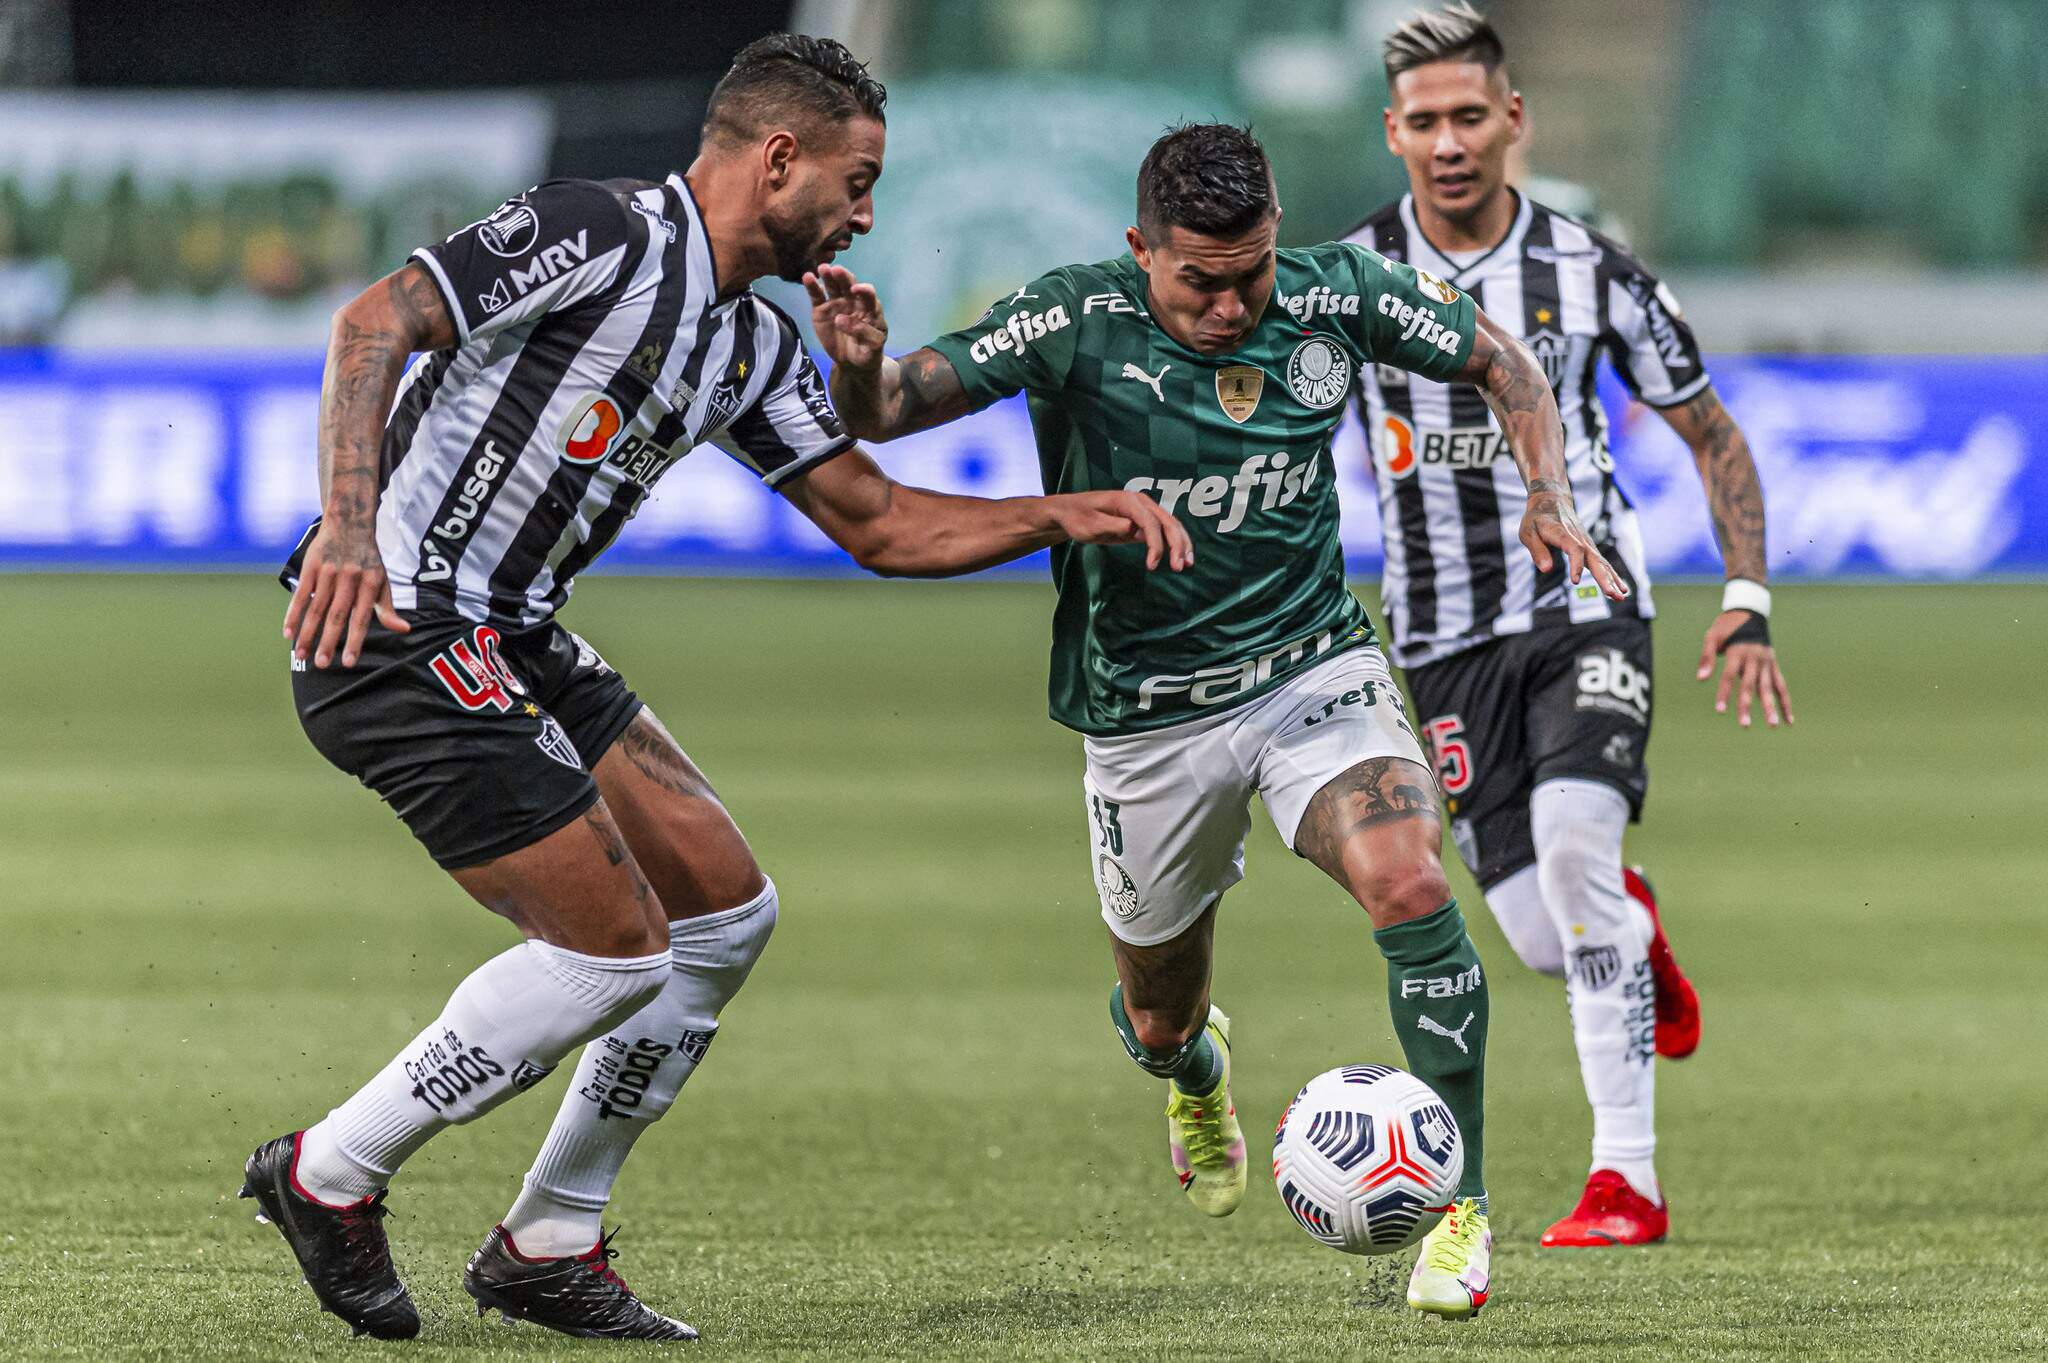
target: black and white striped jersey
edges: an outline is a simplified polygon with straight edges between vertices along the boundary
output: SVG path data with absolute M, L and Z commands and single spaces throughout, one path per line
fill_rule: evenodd
M 1596 394 L 1596 359 L 1604 352 L 1624 382 L 1646 404 L 1670 407 L 1698 395 L 1709 383 L 1696 343 L 1669 290 L 1615 243 L 1522 195 L 1509 234 L 1491 251 L 1454 260 L 1433 247 L 1417 227 L 1411 195 L 1365 220 L 1347 239 L 1442 277 L 1473 296 L 1491 319 L 1517 332 L 1537 355 L 1553 387 L 1565 428 L 1567 473 L 1586 530 L 1634 590 L 1628 600 L 1610 603 L 1587 577 L 1574 587 L 1561 566 L 1540 574 L 1517 537 L 1527 498 L 1522 480 L 1478 388 L 1434 382 L 1383 366 L 1362 366 L 1354 395 L 1365 428 L 1380 505 L 1384 547 L 1383 608 L 1399 664 L 1417 667 L 1498 636 L 1626 616 L 1650 617 L 1653 604 L 1635 512 L 1614 477 L 1606 415 Z
M 571 578 L 610 544 L 667 468 L 701 442 L 711 440 L 773 487 L 852 446 L 790 318 L 751 291 L 720 301 L 711 249 L 691 190 L 679 174 L 664 182 L 556 180 L 535 187 L 440 243 L 413 252 L 441 289 L 458 332 L 457 346 L 420 357 L 404 376 L 383 437 L 377 538 L 395 604 L 402 611 L 529 627 L 548 618 L 566 599 Z M 310 528 L 284 573 L 292 583 L 313 532 Z

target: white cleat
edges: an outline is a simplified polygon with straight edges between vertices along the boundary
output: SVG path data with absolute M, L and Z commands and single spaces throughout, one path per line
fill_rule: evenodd
M 1413 1309 L 1449 1320 L 1468 1320 L 1477 1315 L 1488 1299 L 1490 1288 L 1490 1256 L 1492 1240 L 1487 1216 L 1477 1211 L 1475 1200 L 1468 1198 L 1455 1203 L 1440 1222 L 1426 1236 L 1408 1288 L 1407 1301 Z

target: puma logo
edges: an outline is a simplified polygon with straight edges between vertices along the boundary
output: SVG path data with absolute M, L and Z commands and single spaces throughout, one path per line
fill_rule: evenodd
M 1418 1016 L 1417 1024 L 1419 1029 L 1452 1040 L 1461 1052 L 1469 1055 L 1469 1049 L 1463 1035 L 1477 1013 L 1469 1011 L 1466 1018 L 1455 1031 L 1447 1028 L 1427 1015 Z
M 1163 403 L 1163 379 L 1165 374 L 1171 367 L 1170 363 L 1163 365 L 1157 377 L 1150 374 L 1133 363 L 1125 362 L 1120 377 L 1136 379 L 1151 388 L 1157 399 Z

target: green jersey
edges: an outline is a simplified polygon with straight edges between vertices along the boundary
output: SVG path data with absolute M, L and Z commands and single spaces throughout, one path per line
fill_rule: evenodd
M 1359 366 L 1378 362 L 1446 381 L 1462 369 L 1474 344 L 1475 305 L 1443 282 L 1357 245 L 1336 243 L 1278 252 L 1276 292 L 1250 337 L 1231 354 L 1203 355 L 1174 341 L 1150 316 L 1146 276 L 1131 257 L 1053 270 L 1005 298 L 973 325 L 931 343 L 951 362 L 976 409 L 1025 390 L 1047 492 L 1129 489 L 1154 496 L 1183 522 L 1197 558 L 1185 572 L 1146 571 L 1143 546 L 1058 545 L 1051 552 L 1057 591 L 1049 707 L 1054 720 L 1087 734 L 1114 735 L 1171 726 L 1249 700 L 1326 655 L 1375 641 L 1366 612 L 1346 588 L 1330 442 Z

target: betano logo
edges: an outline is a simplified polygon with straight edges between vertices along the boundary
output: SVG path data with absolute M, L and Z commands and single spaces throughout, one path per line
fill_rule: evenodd
M 1124 491 L 1155 493 L 1163 508 L 1172 514 L 1186 497 L 1181 515 L 1202 520 L 1219 518 L 1217 533 L 1228 534 L 1241 526 L 1253 505 L 1254 491 L 1260 492 L 1259 511 L 1280 509 L 1293 504 L 1317 482 L 1321 459 L 1320 450 L 1303 464 L 1291 464 L 1291 456 L 1285 452 L 1247 457 L 1231 477 L 1218 474 L 1196 479 L 1136 477 L 1124 484 Z
M 1412 475 L 1419 465 L 1439 466 L 1454 469 L 1485 469 L 1510 452 L 1502 434 L 1490 426 L 1431 429 L 1418 432 L 1406 420 L 1390 413 L 1384 419 L 1377 440 L 1379 463 L 1389 476 L 1398 479 Z
M 558 429 L 557 443 L 563 457 L 572 463 L 591 464 L 604 458 L 624 424 L 619 408 L 610 398 L 600 393 L 590 393 L 578 402 Z

